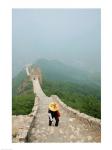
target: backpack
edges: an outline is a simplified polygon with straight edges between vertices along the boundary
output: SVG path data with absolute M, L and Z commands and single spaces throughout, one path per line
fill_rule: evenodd
M 60 117 L 60 112 L 58 110 L 56 115 L 58 116 L 56 117 Z

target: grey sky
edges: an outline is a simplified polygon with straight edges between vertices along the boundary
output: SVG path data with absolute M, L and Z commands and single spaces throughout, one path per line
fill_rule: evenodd
M 28 63 L 32 63 L 39 58 L 56 59 L 74 66 L 78 65 L 83 67 L 97 69 L 97 71 L 100 67 L 100 49 L 101 51 L 100 44 L 100 28 L 101 24 L 100 19 L 100 9 L 13 9 L 12 18 L 12 41 L 13 63 L 13 71 L 20 69 L 24 65 Z

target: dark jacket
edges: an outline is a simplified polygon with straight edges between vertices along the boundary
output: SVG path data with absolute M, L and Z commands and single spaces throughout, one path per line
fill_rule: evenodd
M 48 109 L 48 113 L 51 113 L 52 118 L 59 118 L 60 116 L 60 115 L 59 111 L 54 111 L 56 112 L 49 110 Z

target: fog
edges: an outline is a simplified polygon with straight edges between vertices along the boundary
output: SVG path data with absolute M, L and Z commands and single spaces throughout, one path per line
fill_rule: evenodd
M 96 72 L 100 72 L 101 42 L 101 26 L 101 22 L 100 17 L 101 19 L 100 9 L 13 9 L 12 14 L 12 50 L 13 58 L 12 56 L 13 70 L 13 75 L 17 74 L 21 70 L 25 64 L 34 63 L 38 58 L 54 59 L 58 60 L 66 64 L 76 67 L 82 68 L 91 71 Z

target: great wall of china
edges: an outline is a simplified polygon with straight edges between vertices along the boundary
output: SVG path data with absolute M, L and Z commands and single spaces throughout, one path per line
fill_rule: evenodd
M 42 81 L 40 71 L 33 69 L 33 70 L 27 66 L 26 68 L 26 72 L 32 81 L 33 85 L 33 89 L 36 96 L 35 97 L 35 101 L 34 106 L 31 113 L 27 115 L 12 116 L 12 142 L 14 143 L 18 143 L 23 142 L 21 143 L 28 142 L 32 143 L 45 142 L 58 142 L 56 143 L 63 142 L 100 142 L 101 140 L 101 123 L 100 119 L 97 119 L 93 117 L 87 115 L 69 107 L 60 100 L 58 96 L 54 95 L 50 96 L 52 97 L 47 97 L 43 91 L 42 90 L 40 84 Z M 61 114 L 60 120 L 59 127 L 57 128 L 53 126 L 49 127 L 48 124 L 48 118 L 47 114 L 48 104 L 53 100 L 54 100 L 58 102 L 60 106 L 60 110 Z

